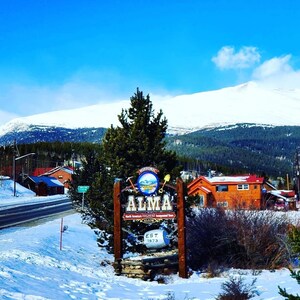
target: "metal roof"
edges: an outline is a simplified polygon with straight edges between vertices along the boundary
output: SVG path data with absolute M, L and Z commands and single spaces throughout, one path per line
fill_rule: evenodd
M 54 177 L 44 176 L 28 176 L 32 181 L 38 184 L 40 183 L 44 183 L 48 185 L 46 186 L 52 187 L 56 187 L 61 186 L 59 187 L 64 187 L 64 185 L 58 180 Z

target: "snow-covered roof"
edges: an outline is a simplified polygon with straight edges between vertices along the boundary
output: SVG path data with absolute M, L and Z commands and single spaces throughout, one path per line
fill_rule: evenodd
M 41 175 L 50 175 L 58 171 L 62 170 L 67 173 L 69 174 L 73 174 L 74 173 L 72 169 L 68 167 L 64 166 L 60 166 L 56 167 L 52 169 L 47 171 L 43 174 Z
M 38 183 L 45 183 L 50 187 L 54 187 L 59 186 L 63 187 L 64 185 L 58 180 L 54 177 L 42 176 L 30 176 L 27 178 L 30 178 L 33 182 Z
M 209 193 L 211 193 L 211 189 L 210 191 L 208 188 L 201 186 L 198 188 L 208 194 Z
M 291 198 L 294 202 L 295 192 L 296 191 L 288 190 L 274 190 L 267 192 L 272 195 L 285 200 L 286 201 L 291 201 Z
M 257 177 L 254 175 L 242 175 L 240 176 L 221 176 L 209 177 L 205 177 L 205 179 L 211 183 L 218 184 L 218 183 L 222 184 L 226 183 L 228 184 L 233 183 L 237 184 L 254 183 L 263 183 L 264 179 L 263 177 Z

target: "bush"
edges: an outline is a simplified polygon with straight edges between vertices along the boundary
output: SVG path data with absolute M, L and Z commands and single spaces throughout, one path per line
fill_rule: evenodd
M 288 228 L 288 223 L 285 218 L 276 216 L 274 212 L 260 211 L 247 211 L 243 210 L 227 211 L 220 209 L 202 209 L 193 217 L 188 218 L 187 223 L 187 240 L 188 258 L 190 267 L 194 269 L 199 269 L 212 265 L 219 265 L 240 268 L 265 269 L 270 269 L 288 266 L 290 258 L 286 241 L 286 237 Z
M 290 244 L 291 248 L 292 254 L 296 256 L 299 256 L 300 252 L 300 227 L 298 226 L 294 226 L 294 225 L 290 227 L 288 233 L 288 243 Z
M 245 300 L 253 298 L 256 294 L 255 287 L 254 285 L 256 281 L 256 279 L 253 280 L 251 284 L 248 284 L 244 283 L 244 278 L 243 280 L 240 276 L 239 278 L 235 278 L 231 277 L 228 282 L 223 283 L 222 286 L 223 292 L 218 295 L 216 299 L 219 300 Z
M 186 227 L 187 229 L 187 246 L 189 266 L 194 269 L 200 269 L 203 265 L 208 266 L 214 266 L 215 269 L 219 264 L 224 262 L 224 259 L 227 255 L 228 250 L 226 246 L 231 244 L 230 243 L 229 233 L 233 231 L 225 232 L 227 227 L 228 230 L 227 218 L 224 210 L 218 209 L 202 209 L 194 216 L 188 218 Z

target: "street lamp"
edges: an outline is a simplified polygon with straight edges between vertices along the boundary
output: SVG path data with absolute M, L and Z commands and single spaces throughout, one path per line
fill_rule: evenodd
M 22 156 L 18 156 L 17 158 L 14 152 L 13 161 L 13 183 L 14 181 L 13 195 L 15 198 L 16 194 L 16 161 L 29 156 L 35 155 L 37 153 L 29 153 Z

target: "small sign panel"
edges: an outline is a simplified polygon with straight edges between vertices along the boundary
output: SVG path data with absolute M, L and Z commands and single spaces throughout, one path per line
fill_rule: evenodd
M 159 181 L 158 177 L 154 172 L 150 171 L 146 171 L 142 173 L 141 173 L 138 178 L 137 183 L 138 188 L 140 192 L 144 195 L 148 196 L 154 194 L 157 190 L 159 186 Z
M 78 186 L 77 191 L 79 193 L 85 193 L 89 190 L 90 186 Z

